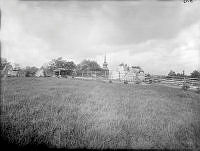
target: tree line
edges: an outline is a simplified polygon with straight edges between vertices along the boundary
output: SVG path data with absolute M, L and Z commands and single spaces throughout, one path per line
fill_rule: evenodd
M 175 71 L 171 70 L 170 71 L 168 74 L 168 77 L 178 77 L 176 78 L 181 77 L 186 77 L 195 78 L 199 78 L 200 80 L 200 71 L 196 70 L 195 70 L 191 73 L 189 74 L 191 75 L 185 75 L 184 71 L 181 73 L 176 73 Z
M 73 61 L 68 61 L 62 58 L 63 57 L 58 57 L 58 58 L 50 60 L 49 62 L 44 64 L 44 65 L 39 68 L 38 68 L 34 66 L 27 66 L 23 68 L 18 64 L 14 64 L 14 66 L 12 66 L 10 62 L 5 58 L 1 58 L 0 70 L 4 70 L 3 69 L 5 66 L 10 67 L 10 68 L 19 70 L 19 72 L 23 73 L 26 77 L 30 77 L 34 76 L 39 69 L 43 69 L 44 71 L 45 76 L 52 75 L 53 75 L 54 70 L 60 68 L 66 69 L 72 71 L 71 74 L 75 73 L 77 74 L 81 74 L 82 72 L 91 71 L 101 71 L 103 70 L 99 64 L 95 61 L 87 60 L 86 59 L 81 62 L 80 63 L 76 65 Z
M 53 59 L 47 63 L 40 67 L 42 70 L 43 69 L 46 75 L 46 76 L 51 75 L 52 75 L 54 70 L 60 68 L 68 69 L 69 70 L 74 71 L 70 74 L 76 73 L 78 75 L 79 75 L 83 72 L 92 71 L 101 71 L 103 70 L 99 64 L 95 61 L 89 60 L 84 60 L 78 64 L 77 65 L 72 61 L 68 61 L 62 58 L 63 57 L 58 57 L 60 58 Z M 20 67 L 20 65 L 19 64 L 15 64 L 14 67 L 12 67 L 11 63 L 5 58 L 1 58 L 0 70 L 4 70 L 2 69 L 6 66 L 11 68 L 16 68 L 21 72 L 25 74 L 25 76 L 30 77 L 36 75 L 34 74 L 40 69 L 34 66 L 27 66 L 24 68 Z M 181 73 L 176 73 L 175 71 L 171 70 L 168 74 L 167 76 L 172 77 L 170 76 L 177 77 L 186 77 L 185 73 L 184 75 L 184 71 Z M 200 78 L 200 71 L 196 70 L 195 70 L 187 77 L 196 78 Z

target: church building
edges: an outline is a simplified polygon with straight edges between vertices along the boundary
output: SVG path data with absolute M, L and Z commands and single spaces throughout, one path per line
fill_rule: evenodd
M 104 77 L 107 78 L 109 77 L 109 73 L 108 64 L 106 61 L 106 54 L 105 54 L 103 66 Z

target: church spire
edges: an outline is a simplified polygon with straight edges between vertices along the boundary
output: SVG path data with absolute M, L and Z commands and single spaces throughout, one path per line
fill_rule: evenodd
M 103 66 L 104 67 L 102 68 L 107 70 L 109 68 L 107 67 L 108 65 L 106 61 L 106 53 L 105 53 Z
M 104 58 L 104 63 L 106 63 L 106 52 Z

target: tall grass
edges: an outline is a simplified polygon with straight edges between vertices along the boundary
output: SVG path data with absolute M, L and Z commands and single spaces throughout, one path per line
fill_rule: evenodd
M 1 118 L 2 136 L 10 142 L 22 146 L 33 144 L 34 145 L 44 144 L 48 147 L 67 148 L 125 148 L 127 149 L 132 148 L 139 149 L 137 148 L 186 149 L 195 149 L 200 147 L 200 95 L 195 93 L 178 89 L 161 86 L 147 85 L 129 85 L 110 83 L 104 83 L 93 81 L 83 81 L 63 79 L 47 78 L 9 78 L 2 81 L 2 95 Z

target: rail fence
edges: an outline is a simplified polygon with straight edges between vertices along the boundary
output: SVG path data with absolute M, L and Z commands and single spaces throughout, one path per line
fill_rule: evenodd
M 168 86 L 172 87 L 181 88 L 186 82 L 189 86 L 189 89 L 196 90 L 200 88 L 200 79 L 196 78 L 182 77 L 167 77 L 153 76 L 149 77 L 145 76 L 145 80 L 140 83 L 145 85 L 148 84 L 155 84 Z M 125 81 L 121 79 L 120 78 L 116 79 L 116 78 L 114 79 L 111 77 L 110 76 L 106 77 L 101 76 L 95 77 L 88 77 L 84 76 L 82 77 L 74 77 L 75 80 L 93 80 L 105 82 L 112 81 L 114 83 L 121 83 Z M 128 84 L 138 84 L 135 80 L 135 79 L 128 81 Z
M 178 87 L 182 87 L 186 82 L 189 85 L 190 89 L 196 89 L 200 88 L 200 79 L 196 78 L 182 77 L 163 77 L 153 76 L 146 79 L 150 79 L 154 82 L 152 83 L 156 83 L 164 85 Z

